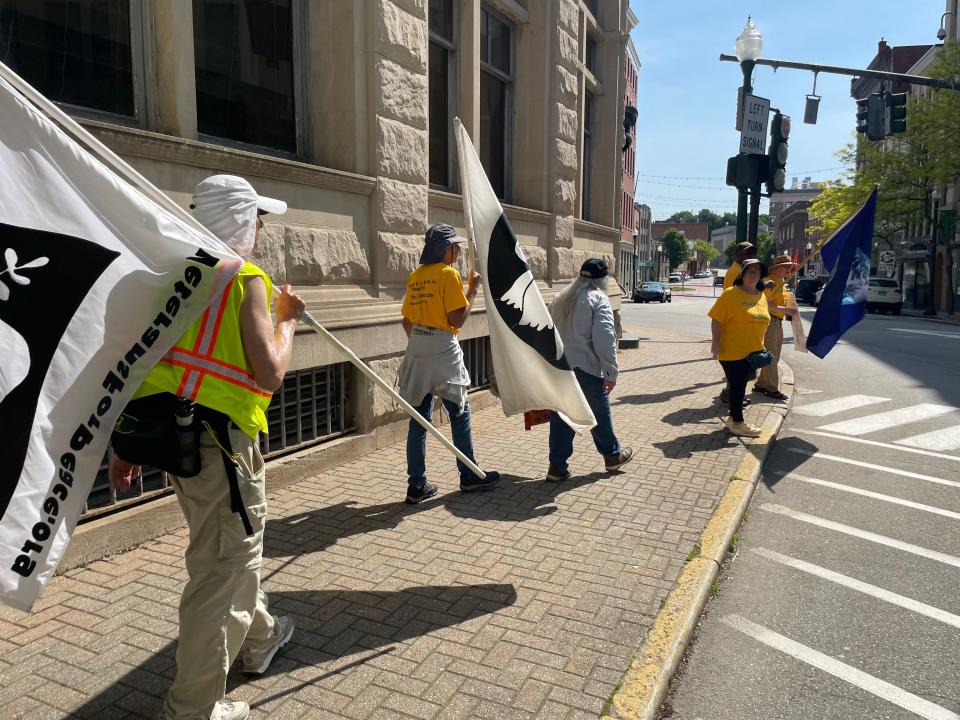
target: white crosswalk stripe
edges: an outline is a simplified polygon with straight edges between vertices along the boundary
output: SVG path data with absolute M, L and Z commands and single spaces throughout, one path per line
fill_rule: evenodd
M 864 395 L 849 395 L 841 397 L 792 408 L 792 413 L 817 417 L 822 417 L 840 412 L 890 401 L 889 398 Z
M 827 431 L 856 436 L 867 434 L 929 419 L 957 411 L 956 407 L 927 403 L 919 404 L 885 412 L 868 415 L 853 419 L 821 426 L 817 429 Z
M 960 449 L 960 425 L 920 434 L 894 441 L 898 444 L 923 449 L 937 451 L 947 451 Z
M 960 720 L 960 716 L 944 708 L 881 679 L 862 671 L 814 649 L 750 621 L 739 615 L 732 614 L 720 618 L 722 623 L 772 648 L 791 656 L 800 661 L 819 669 L 921 717 L 930 720 Z

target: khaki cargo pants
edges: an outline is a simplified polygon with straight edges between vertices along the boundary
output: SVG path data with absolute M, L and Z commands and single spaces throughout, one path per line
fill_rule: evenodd
M 783 344 L 783 320 L 772 317 L 765 334 L 764 346 L 774 357 L 774 362 L 760 369 L 760 373 L 754 387 L 776 392 L 780 391 L 780 382 L 778 366 Z
M 255 441 L 230 423 L 229 435 L 232 451 L 240 456 L 237 477 L 242 498 L 254 532 L 248 537 L 238 514 L 231 512 L 229 486 L 220 450 L 206 431 L 201 434 L 201 473 L 194 478 L 173 479 L 173 486 L 188 524 L 190 538 L 185 558 L 189 578 L 182 595 L 179 611 L 180 625 L 176 676 L 163 705 L 162 717 L 171 720 L 209 720 L 217 702 L 224 700 L 227 672 L 244 644 L 269 643 L 275 621 L 268 612 L 266 598 L 260 586 L 263 533 L 266 511 L 264 462 Z

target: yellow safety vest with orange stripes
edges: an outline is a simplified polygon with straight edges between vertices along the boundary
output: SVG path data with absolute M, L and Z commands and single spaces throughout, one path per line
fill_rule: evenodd
M 258 387 L 245 355 L 240 328 L 240 313 L 246 281 L 252 277 L 261 276 L 266 284 L 268 311 L 273 286 L 268 276 L 254 264 L 246 261 L 237 275 L 230 279 L 223 292 L 218 294 L 199 319 L 194 323 L 151 371 L 135 394 L 134 398 L 165 392 L 170 392 L 227 415 L 245 433 L 255 439 L 259 431 L 268 431 L 266 412 L 273 394 Z

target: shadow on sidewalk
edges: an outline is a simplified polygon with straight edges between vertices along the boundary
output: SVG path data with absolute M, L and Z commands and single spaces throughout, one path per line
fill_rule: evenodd
M 556 498 L 562 494 L 613 476 L 618 473 L 596 472 L 580 475 L 576 474 L 575 466 L 570 466 L 574 473 L 570 479 L 560 482 L 548 482 L 541 477 L 535 479 L 506 475 L 496 489 L 478 497 L 456 494 L 448 496 L 446 505 L 450 513 L 458 517 L 481 520 L 520 522 L 552 514 L 557 511 Z M 594 452 L 589 454 L 602 466 L 602 457 Z M 572 461 L 578 458 L 575 454 Z
M 666 367 L 711 361 L 715 362 L 711 356 L 706 358 L 699 358 L 674 362 L 657 364 L 624 369 L 620 371 L 619 375 L 624 375 L 630 373 L 659 368 Z
M 675 459 L 690 459 L 695 452 L 714 452 L 718 450 L 736 445 L 735 439 L 724 427 L 720 426 L 715 430 L 708 433 L 698 433 L 688 434 L 669 441 L 655 443 L 651 445 L 661 450 L 666 458 Z
M 416 505 L 408 505 L 401 500 L 369 506 L 358 506 L 353 502 L 344 502 L 281 518 L 267 520 L 263 555 L 268 558 L 287 557 L 294 558 L 325 550 L 342 539 L 359 534 L 398 527 L 405 518 L 443 505 L 453 516 L 472 519 L 519 522 L 551 514 L 557 510 L 554 505 L 557 495 L 611 476 L 603 471 L 579 476 L 560 483 L 503 474 L 501 481 L 491 490 L 469 494 L 453 491 Z M 267 579 L 282 567 L 263 575 Z
M 799 437 L 792 436 L 777 440 L 774 452 L 765 464 L 762 471 L 761 480 L 767 488 L 775 491 L 775 486 L 788 474 L 796 470 L 812 459 L 819 447 Z
M 622 404 L 651 404 L 665 402 L 680 396 L 692 394 L 697 390 L 708 387 L 725 384 L 725 380 L 720 380 L 710 383 L 699 383 L 689 386 L 672 390 L 668 390 L 657 393 L 646 394 L 624 395 L 611 402 L 611 406 Z
M 500 610 L 516 603 L 516 588 L 510 584 L 479 584 L 458 586 L 417 586 L 398 591 L 301 590 L 268 593 L 272 612 L 292 616 L 296 626 L 291 642 L 279 652 L 264 677 L 276 676 L 361 654 L 365 655 L 250 704 L 255 707 L 269 703 L 314 685 L 324 679 L 393 652 L 393 645 Z M 70 717 L 93 718 L 127 717 L 129 713 L 145 717 L 157 717 L 175 670 L 176 642 L 172 641 L 74 711 Z M 233 670 L 227 680 L 227 694 L 247 682 L 247 676 Z

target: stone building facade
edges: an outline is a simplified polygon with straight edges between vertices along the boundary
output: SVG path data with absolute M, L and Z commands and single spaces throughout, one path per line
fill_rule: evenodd
M 426 227 L 443 221 L 465 230 L 451 121 L 459 116 L 473 141 L 547 299 L 573 278 L 586 257 L 603 256 L 615 268 L 620 229 L 627 0 L 261 0 L 255 4 L 206 0 L 125 0 L 112 3 L 25 3 L 0 10 L 0 59 L 77 117 L 96 136 L 184 207 L 196 182 L 215 172 L 246 176 L 261 193 L 288 201 L 289 213 L 268 220 L 253 258 L 278 283 L 293 283 L 320 322 L 389 381 L 407 342 L 399 322 L 406 277 L 417 263 Z M 369 433 L 401 415 L 330 346 L 311 331 L 298 332 L 290 375 L 272 410 L 268 451 L 289 450 L 348 431 Z M 484 350 L 487 328 L 482 295 L 461 336 L 477 388 L 489 382 Z

